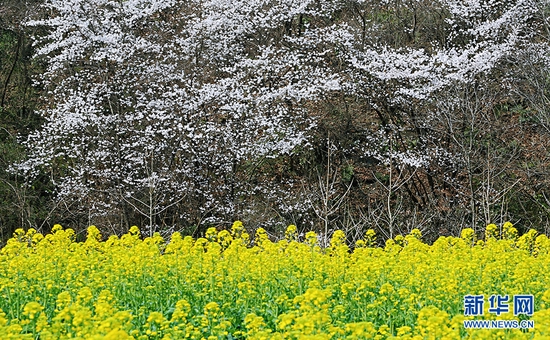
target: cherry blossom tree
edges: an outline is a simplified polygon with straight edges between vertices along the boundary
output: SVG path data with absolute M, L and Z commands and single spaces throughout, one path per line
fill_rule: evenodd
M 250 179 L 256 177 L 254 170 L 263 160 L 290 154 L 296 146 L 304 143 L 312 122 L 301 103 L 315 98 L 320 92 L 335 90 L 338 85 L 319 63 L 323 55 L 306 54 L 283 47 L 279 38 L 264 38 L 264 32 L 276 30 L 306 7 L 308 3 L 287 2 L 272 6 L 264 2 L 195 1 L 191 3 L 180 1 L 135 0 L 131 1 L 91 0 L 52 1 L 45 2 L 45 19 L 31 21 L 29 25 L 49 27 L 49 34 L 38 39 L 38 57 L 47 58 L 48 68 L 39 81 L 49 89 L 49 103 L 42 113 L 47 120 L 43 127 L 29 138 L 27 145 L 32 151 L 28 160 L 18 167 L 34 176 L 40 171 L 49 171 L 58 189 L 59 200 L 73 212 L 87 215 L 89 224 L 98 216 L 113 215 L 121 220 L 109 219 L 114 224 L 129 224 L 135 212 L 145 219 L 153 232 L 161 223 L 164 227 L 182 223 L 198 223 L 209 216 L 214 222 L 233 218 L 249 192 L 257 189 Z

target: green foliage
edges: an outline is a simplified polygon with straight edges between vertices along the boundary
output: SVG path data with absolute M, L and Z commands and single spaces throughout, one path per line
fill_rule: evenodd
M 354 167 L 350 164 L 349 164 L 345 166 L 342 171 L 342 178 L 344 182 L 349 183 L 353 179 L 354 173 Z

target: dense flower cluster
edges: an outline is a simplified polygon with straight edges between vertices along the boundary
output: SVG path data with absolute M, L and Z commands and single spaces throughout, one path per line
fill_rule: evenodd
M 19 229 L 0 252 L 0 339 L 347 339 L 497 339 L 512 338 L 525 339 L 550 337 L 549 238 L 532 231 L 518 238 L 516 229 L 508 223 L 501 228 L 490 224 L 483 240 L 477 240 L 474 231 L 466 228 L 460 237 L 440 237 L 433 245 L 423 244 L 419 230 L 387 241 L 385 247 L 374 247 L 374 235 L 371 231 L 350 251 L 344 232 L 336 231 L 328 248 L 319 248 L 316 233 L 308 233 L 304 242 L 299 242 L 296 227 L 290 226 L 283 240 L 272 242 L 261 228 L 253 238 L 248 235 L 240 222 L 235 222 L 231 231 L 208 230 L 205 238 L 194 239 L 174 233 L 168 243 L 157 234 L 143 239 L 137 226 L 121 237 L 111 236 L 104 242 L 96 226 L 89 227 L 86 240 L 78 243 L 73 231 L 56 225 L 46 237 L 31 229 L 26 232 Z M 534 329 L 518 330 L 472 330 L 462 327 L 465 319 L 525 319 L 524 315 L 514 316 L 512 311 L 500 315 L 464 316 L 464 296 L 470 294 L 532 294 L 535 300 Z

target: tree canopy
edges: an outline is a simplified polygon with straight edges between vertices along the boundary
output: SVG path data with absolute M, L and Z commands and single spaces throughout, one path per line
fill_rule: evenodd
M 510 220 L 520 227 L 548 228 L 550 209 L 547 184 L 549 139 L 548 100 L 549 79 L 548 0 L 471 0 L 344 1 L 104 0 L 46 0 L 33 10 L 16 17 L 26 39 L 33 39 L 33 58 L 24 62 L 35 64 L 34 87 L 40 103 L 34 111 L 40 119 L 29 134 L 17 128 L 23 149 L 4 175 L 8 183 L 25 178 L 26 188 L 37 182 L 47 189 L 47 216 L 19 217 L 19 224 L 37 225 L 65 215 L 78 229 L 94 223 L 119 234 L 133 224 L 147 226 L 149 232 L 183 230 L 194 234 L 211 225 L 225 226 L 236 218 L 278 233 L 278 227 L 291 224 L 320 230 L 327 238 L 331 229 L 343 228 L 352 236 L 373 227 L 388 238 L 416 227 L 433 236 Z M 18 186 L 12 193 L 29 195 Z

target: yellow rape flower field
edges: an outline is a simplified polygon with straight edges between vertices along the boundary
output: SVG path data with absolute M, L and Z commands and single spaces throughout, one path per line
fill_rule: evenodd
M 550 240 L 532 230 L 519 238 L 515 228 L 508 222 L 501 229 L 489 224 L 484 240 L 476 240 L 472 229 L 464 229 L 460 237 L 441 237 L 432 245 L 423 244 L 419 230 L 387 241 L 385 247 L 374 247 L 374 232 L 370 231 L 350 250 L 341 231 L 335 232 L 328 248 L 320 249 L 314 232 L 307 233 L 304 242 L 298 242 L 296 227 L 290 225 L 283 240 L 271 242 L 262 228 L 252 237 L 248 236 L 240 222 L 235 222 L 231 231 L 209 229 L 204 238 L 195 239 L 174 233 L 168 241 L 157 235 L 143 239 L 137 226 L 121 237 L 112 236 L 104 241 L 96 227 L 89 227 L 86 241 L 76 243 L 74 231 L 55 225 L 51 234 L 43 236 L 32 229 L 28 231 L 18 230 L 0 252 L 0 339 L 379 339 L 550 339 Z M 531 320 L 535 328 L 511 329 L 466 329 L 463 320 L 496 320 Z M 534 296 L 534 315 L 514 315 L 512 295 L 529 294 Z M 465 316 L 465 295 L 484 295 L 483 315 Z M 509 295 L 510 310 L 499 315 L 489 312 L 489 295 Z

